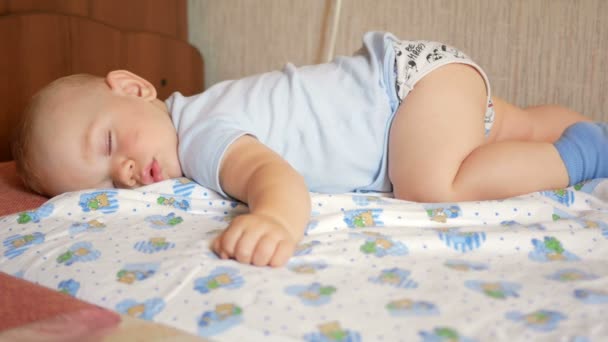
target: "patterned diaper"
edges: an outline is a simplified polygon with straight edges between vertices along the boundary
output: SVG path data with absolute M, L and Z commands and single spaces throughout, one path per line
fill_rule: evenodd
M 491 97 L 491 90 L 489 81 L 484 71 L 468 57 L 463 53 L 455 48 L 442 43 L 429 41 L 420 40 L 418 41 L 395 41 L 393 45 L 395 53 L 395 63 L 394 67 L 396 76 L 396 91 L 400 104 L 413 88 L 415 84 L 427 74 L 441 66 L 452 63 L 460 63 L 469 65 L 475 68 L 483 78 L 486 86 L 488 96 L 487 101 L 487 108 L 484 119 L 486 136 L 488 135 L 494 122 L 495 114 Z

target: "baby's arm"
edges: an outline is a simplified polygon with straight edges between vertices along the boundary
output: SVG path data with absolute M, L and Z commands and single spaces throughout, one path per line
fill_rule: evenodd
M 310 196 L 303 177 L 292 168 L 284 159 L 251 136 L 243 136 L 235 141 L 226 151 L 220 169 L 220 181 L 222 188 L 227 194 L 248 204 L 250 209 L 249 213 L 235 217 L 225 231 L 217 237 L 212 246 L 213 250 L 222 258 L 233 258 L 241 262 L 262 266 L 266 265 L 283 266 L 294 252 L 296 245 L 302 237 L 310 216 Z

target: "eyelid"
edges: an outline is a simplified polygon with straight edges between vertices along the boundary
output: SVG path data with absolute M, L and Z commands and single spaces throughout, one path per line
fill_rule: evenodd
M 108 131 L 107 142 L 106 140 L 107 150 L 107 155 L 111 157 L 113 146 L 112 132 Z

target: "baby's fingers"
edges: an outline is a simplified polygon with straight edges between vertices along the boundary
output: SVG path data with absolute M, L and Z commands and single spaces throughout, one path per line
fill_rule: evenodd
M 223 259 L 231 258 L 235 256 L 236 247 L 238 242 L 241 238 L 244 232 L 243 226 L 235 225 L 230 225 L 225 231 L 220 234 L 214 242 L 213 247 L 215 252 Z
M 273 267 L 279 267 L 285 265 L 295 251 L 296 244 L 288 240 L 281 240 L 277 246 L 274 255 L 270 261 L 269 265 Z
M 234 254 L 234 258 L 239 262 L 248 264 L 252 263 L 252 258 L 258 244 L 264 233 L 264 231 L 260 229 L 248 229 L 244 231 L 236 245 Z
M 221 244 L 223 233 L 221 233 L 216 237 L 211 246 L 212 249 L 216 255 L 222 259 L 226 259 L 230 257 L 222 250 Z
M 258 242 L 253 255 L 252 260 L 252 264 L 259 266 L 266 266 L 270 264 L 270 262 L 276 251 L 280 241 L 275 237 L 271 235 L 267 234 L 262 237 Z

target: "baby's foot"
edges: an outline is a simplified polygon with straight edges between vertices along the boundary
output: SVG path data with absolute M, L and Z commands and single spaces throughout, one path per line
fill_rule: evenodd
M 585 180 L 608 177 L 608 135 L 608 123 L 602 122 L 579 122 L 567 128 L 562 135 L 554 145 L 558 151 L 566 167 L 569 177 L 569 185 L 573 185 Z

